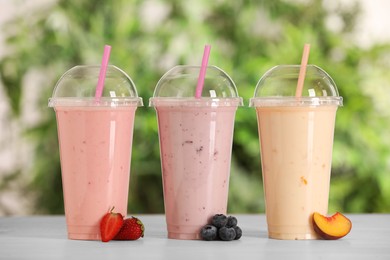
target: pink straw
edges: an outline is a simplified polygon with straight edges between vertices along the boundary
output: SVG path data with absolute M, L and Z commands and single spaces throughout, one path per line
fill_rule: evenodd
M 301 63 L 298 80 L 295 97 L 301 97 L 302 95 L 303 86 L 305 78 L 306 70 L 309 56 L 310 50 L 310 44 L 305 44 L 304 46 L 302 58 Z
M 205 45 L 203 57 L 199 75 L 195 95 L 196 98 L 200 98 L 201 97 L 204 83 L 205 76 L 209 58 L 211 46 L 209 45 Z
M 98 82 L 96 87 L 95 96 L 95 100 L 97 100 L 101 98 L 104 86 L 104 82 L 105 80 L 108 63 L 110 55 L 111 47 L 110 45 L 105 45 L 104 50 L 101 66 L 99 75 Z

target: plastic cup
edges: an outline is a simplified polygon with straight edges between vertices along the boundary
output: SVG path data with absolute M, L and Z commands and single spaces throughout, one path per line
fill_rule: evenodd
M 107 69 L 104 90 L 101 98 L 95 100 L 95 90 L 99 75 L 100 66 L 77 66 L 67 71 L 59 80 L 49 101 L 49 106 L 54 108 L 57 121 L 65 212 L 68 235 L 68 239 L 95 240 L 101 239 L 99 225 L 100 221 L 104 214 L 114 207 L 114 211 L 126 216 L 130 175 L 130 163 L 134 120 L 136 108 L 142 105 L 142 99 L 138 97 L 134 83 L 123 71 L 116 67 L 110 65 Z
M 277 239 L 318 239 L 312 225 L 312 213 L 317 212 L 327 215 L 335 119 L 337 107 L 342 105 L 342 99 L 339 95 L 336 85 L 329 75 L 319 67 L 308 64 L 304 85 L 302 97 L 295 97 L 295 93 L 300 65 L 280 65 L 271 69 L 259 80 L 253 97 L 250 101 L 250 106 L 256 108 L 260 141 L 263 183 L 265 192 L 266 212 L 269 237 Z
M 153 96 L 150 100 L 150 106 L 155 107 L 157 113 L 164 197 L 164 202 L 168 234 L 168 238 L 177 239 L 199 239 L 201 227 L 205 225 L 213 215 L 219 213 L 226 214 L 227 208 L 233 133 L 235 114 L 238 106 L 242 105 L 242 99 L 239 97 L 234 83 L 228 75 L 220 69 L 214 66 L 208 66 L 201 98 L 195 98 L 195 92 L 200 66 L 177 66 L 167 72 L 160 80 L 157 85 Z

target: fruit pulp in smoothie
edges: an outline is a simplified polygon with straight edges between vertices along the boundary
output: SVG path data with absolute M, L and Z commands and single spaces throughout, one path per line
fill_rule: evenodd
M 314 212 L 318 212 L 327 215 L 334 129 L 337 106 L 328 106 L 270 107 L 257 107 L 258 126 L 260 138 L 262 170 L 266 202 L 266 212 L 269 237 L 279 239 L 314 239 L 318 238 L 313 228 L 311 219 Z
M 130 164 L 134 118 L 136 107 L 117 107 L 113 108 L 107 107 L 55 107 L 57 119 L 61 164 L 65 211 L 69 239 L 100 240 L 100 234 L 99 224 L 103 215 L 113 207 L 118 212 L 126 217 L 130 172 Z
M 173 103 L 172 106 L 156 106 L 159 126 L 160 152 L 162 162 L 163 184 L 165 209 L 168 233 L 168 238 L 179 239 L 200 239 L 200 228 L 205 225 L 213 215 L 219 213 L 226 214 L 227 208 L 232 143 L 235 112 L 238 106 L 222 107 L 212 107 L 180 106 Z

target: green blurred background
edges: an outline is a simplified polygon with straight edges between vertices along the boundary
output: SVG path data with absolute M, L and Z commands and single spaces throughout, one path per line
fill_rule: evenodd
M 304 43 L 312 43 L 309 63 L 319 65 L 333 77 L 344 100 L 344 106 L 338 110 L 335 133 L 329 212 L 390 212 L 390 113 L 389 109 L 390 55 L 390 44 L 375 44 L 367 48 L 359 47 L 351 37 L 361 10 L 358 3 L 346 6 L 336 1 L 315 0 L 299 1 L 275 0 L 220 0 L 216 1 L 202 0 L 118 0 L 114 1 L 94 0 L 60 0 L 27 17 L 14 18 L 2 28 L 9 51 L 0 61 L 0 78 L 10 107 L 9 120 L 18 123 L 23 130 L 20 138 L 30 143 L 32 160 L 29 167 L 16 167 L 0 174 L 0 196 L 13 192 L 19 193 L 27 208 L 25 214 L 63 214 L 63 204 L 55 113 L 47 107 L 47 101 L 58 78 L 68 69 L 78 64 L 100 64 L 104 44 L 112 45 L 110 63 L 120 67 L 131 76 L 146 106 L 137 110 L 134 136 L 129 199 L 129 214 L 164 213 L 156 115 L 154 109 L 146 107 L 158 80 L 169 68 L 179 64 L 200 64 L 204 45 L 211 44 L 212 48 L 209 64 L 221 67 L 233 78 L 246 105 L 237 111 L 235 127 L 228 211 L 232 213 L 264 213 L 264 203 L 257 126 L 255 111 L 247 106 L 256 84 L 265 71 L 277 64 L 299 64 Z M 36 91 L 39 95 L 36 108 L 39 120 L 33 124 L 24 124 L 21 115 L 25 105 L 23 97 L 26 91 Z M 40 84 L 33 89 L 26 89 L 32 73 L 38 75 Z M 0 212 L 4 215 L 13 214 L 5 203 L 0 203 Z M 8 123 L 3 121 L 0 128 L 5 129 Z

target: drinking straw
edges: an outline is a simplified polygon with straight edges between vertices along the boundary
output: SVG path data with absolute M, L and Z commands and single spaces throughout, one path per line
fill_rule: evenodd
M 111 47 L 110 45 L 105 45 L 102 60 L 99 76 L 98 81 L 95 92 L 95 100 L 99 100 L 101 98 L 104 86 L 104 82 L 105 80 L 108 63 L 110 55 Z
M 303 86 L 305 77 L 308 60 L 310 51 L 310 44 L 305 44 L 304 47 L 302 56 L 301 63 L 298 80 L 295 97 L 301 97 L 302 95 Z
M 205 45 L 202 61 L 202 62 L 198 79 L 195 95 L 196 98 L 200 98 L 201 97 L 204 83 L 205 76 L 209 58 L 211 46 L 209 45 Z

